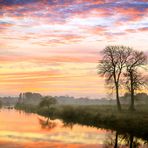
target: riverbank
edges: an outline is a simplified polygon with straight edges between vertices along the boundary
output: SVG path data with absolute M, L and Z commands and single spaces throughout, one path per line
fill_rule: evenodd
M 46 108 L 47 107 L 41 108 L 37 107 L 37 106 L 21 104 L 17 104 L 15 108 L 21 110 L 23 110 L 27 112 L 36 113 L 43 116 L 48 118 L 49 117 L 53 119 L 59 118 L 60 119 L 67 123 L 76 123 L 84 125 L 93 126 L 100 128 L 102 128 L 114 130 L 120 133 L 133 135 L 139 138 L 141 138 L 145 140 L 148 140 L 148 111 L 147 106 L 138 106 L 136 111 L 132 113 L 125 109 L 121 112 L 117 112 L 116 107 L 114 106 L 60 106 L 62 105 L 51 106 L 50 109 Z

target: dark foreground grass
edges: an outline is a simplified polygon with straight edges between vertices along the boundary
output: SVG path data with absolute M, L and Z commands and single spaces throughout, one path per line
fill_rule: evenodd
M 45 108 L 40 108 L 36 106 L 20 104 L 16 104 L 16 109 L 20 109 L 25 111 L 27 112 L 36 113 L 43 116 L 52 118 L 53 119 L 58 118 L 63 120 L 64 122 L 69 123 L 76 123 L 84 125 L 93 126 L 100 128 L 102 128 L 114 130 L 122 134 L 128 134 L 133 135 L 139 138 L 141 138 L 145 140 L 148 140 L 148 106 L 136 106 L 137 110 L 134 112 L 130 112 L 128 111 L 126 106 L 123 107 L 123 111 L 119 112 L 117 111 L 115 106 L 62 106 L 58 105 L 50 107 L 50 111 L 48 108 L 44 107 Z

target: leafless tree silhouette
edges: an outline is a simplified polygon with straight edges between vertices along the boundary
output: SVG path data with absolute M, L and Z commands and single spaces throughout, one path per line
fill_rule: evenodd
M 103 50 L 102 49 L 101 53 L 103 57 L 99 62 L 98 70 L 99 69 L 98 73 L 103 76 L 105 76 L 106 80 L 106 84 L 110 85 L 112 83 L 115 88 L 116 93 L 117 107 L 120 112 L 121 110 L 121 104 L 119 98 L 119 91 L 121 76 L 122 72 L 129 57 L 132 51 L 132 49 L 128 47 L 122 46 L 108 46 Z
M 131 95 L 131 99 L 130 110 L 133 111 L 135 110 L 134 103 L 135 98 L 134 100 L 135 91 L 139 89 L 145 85 L 147 81 L 145 81 L 145 79 L 139 71 L 139 67 L 143 68 L 145 67 L 141 67 L 145 65 L 146 65 L 147 61 L 147 56 L 142 52 L 133 50 L 131 54 L 126 63 L 126 73 L 124 74 L 126 78 L 126 86 L 128 89 Z

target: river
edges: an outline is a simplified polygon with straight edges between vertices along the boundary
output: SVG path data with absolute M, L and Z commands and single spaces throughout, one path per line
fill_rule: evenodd
M 111 130 L 100 129 L 93 127 L 84 126 L 76 124 L 67 124 L 58 119 L 56 120 L 49 120 L 36 114 L 26 113 L 12 109 L 11 110 L 5 109 L 1 109 L 0 114 L 0 148 L 111 148 L 115 146 L 115 142 L 116 143 L 118 139 L 120 142 L 118 146 L 124 148 L 128 147 L 128 144 L 126 138 L 122 138 L 121 134 L 120 136 L 119 134 L 119 138 L 117 132 L 109 131 Z M 139 144 L 138 147 L 147 148 L 148 145 L 143 140 L 139 139 L 136 138 L 136 139 L 131 142 L 135 142 L 135 141 Z

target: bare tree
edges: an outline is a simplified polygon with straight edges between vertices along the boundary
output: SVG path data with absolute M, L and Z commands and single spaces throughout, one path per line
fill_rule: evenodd
M 132 49 L 128 47 L 122 46 L 108 46 L 101 52 L 103 57 L 102 58 L 99 63 L 99 71 L 98 73 L 106 77 L 106 82 L 108 85 L 113 84 L 113 85 L 115 88 L 116 93 L 117 107 L 120 112 L 121 110 L 121 104 L 119 98 L 119 92 L 120 82 L 122 71 L 124 68 L 128 58 L 130 55 L 132 51 Z
M 129 57 L 126 63 L 126 71 L 125 75 L 127 79 L 126 80 L 126 85 L 131 95 L 131 99 L 130 110 L 133 111 L 135 110 L 134 103 L 135 97 L 134 99 L 135 93 L 135 91 L 139 89 L 143 86 L 144 86 L 146 81 L 145 80 L 143 76 L 142 78 L 142 74 L 138 71 L 140 66 L 141 67 L 144 68 L 143 66 L 146 64 L 147 60 L 147 56 L 142 52 L 136 51 L 132 51 L 132 53 Z

